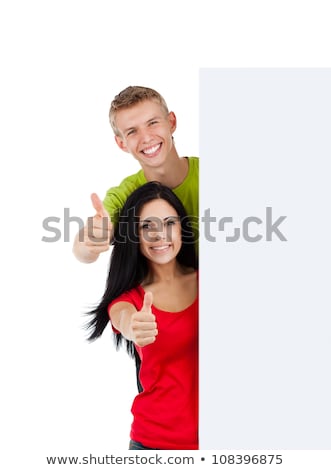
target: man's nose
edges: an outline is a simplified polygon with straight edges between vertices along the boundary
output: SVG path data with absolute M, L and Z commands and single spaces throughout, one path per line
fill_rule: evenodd
M 141 138 L 143 143 L 148 143 L 150 142 L 152 138 L 150 130 L 146 128 L 147 129 L 141 129 L 140 132 L 140 138 Z

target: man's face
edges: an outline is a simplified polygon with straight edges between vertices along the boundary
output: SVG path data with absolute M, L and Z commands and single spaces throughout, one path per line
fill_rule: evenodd
M 167 157 L 174 147 L 173 146 L 172 135 L 176 128 L 176 116 L 171 111 L 168 115 L 160 104 L 151 100 L 146 100 L 129 108 L 118 111 L 116 115 L 116 125 L 120 135 L 114 138 L 121 149 L 133 155 L 139 162 L 143 168 L 156 168 L 165 163 Z

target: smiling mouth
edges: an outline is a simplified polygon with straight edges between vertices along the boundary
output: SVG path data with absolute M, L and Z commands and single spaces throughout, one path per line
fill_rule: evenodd
M 171 245 L 164 245 L 160 246 L 150 247 L 150 249 L 154 251 L 163 252 L 169 249 Z
M 156 145 L 155 145 L 146 149 L 142 150 L 142 153 L 146 156 L 150 157 L 153 156 L 158 153 L 158 152 L 161 147 L 161 143 Z

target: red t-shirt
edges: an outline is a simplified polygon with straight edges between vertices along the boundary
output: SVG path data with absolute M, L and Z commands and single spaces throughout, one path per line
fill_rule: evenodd
M 169 312 L 158 309 L 152 304 L 152 312 L 156 318 L 158 333 L 155 342 L 144 347 L 135 346 L 141 359 L 141 365 L 138 377 L 144 390 L 135 397 L 132 407 L 133 421 L 130 435 L 131 439 L 139 442 L 147 447 L 172 450 L 198 449 L 198 297 L 193 304 L 179 312 Z M 120 301 L 128 302 L 134 305 L 137 311 L 141 310 L 145 291 L 139 286 L 123 294 L 111 303 L 109 307 Z

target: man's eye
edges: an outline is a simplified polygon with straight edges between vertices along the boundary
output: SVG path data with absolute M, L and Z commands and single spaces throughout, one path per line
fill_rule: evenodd
M 156 120 L 154 120 L 150 122 L 150 125 L 153 125 L 158 123 L 158 121 Z
M 129 136 L 135 133 L 135 130 L 133 129 L 127 132 L 127 136 Z

